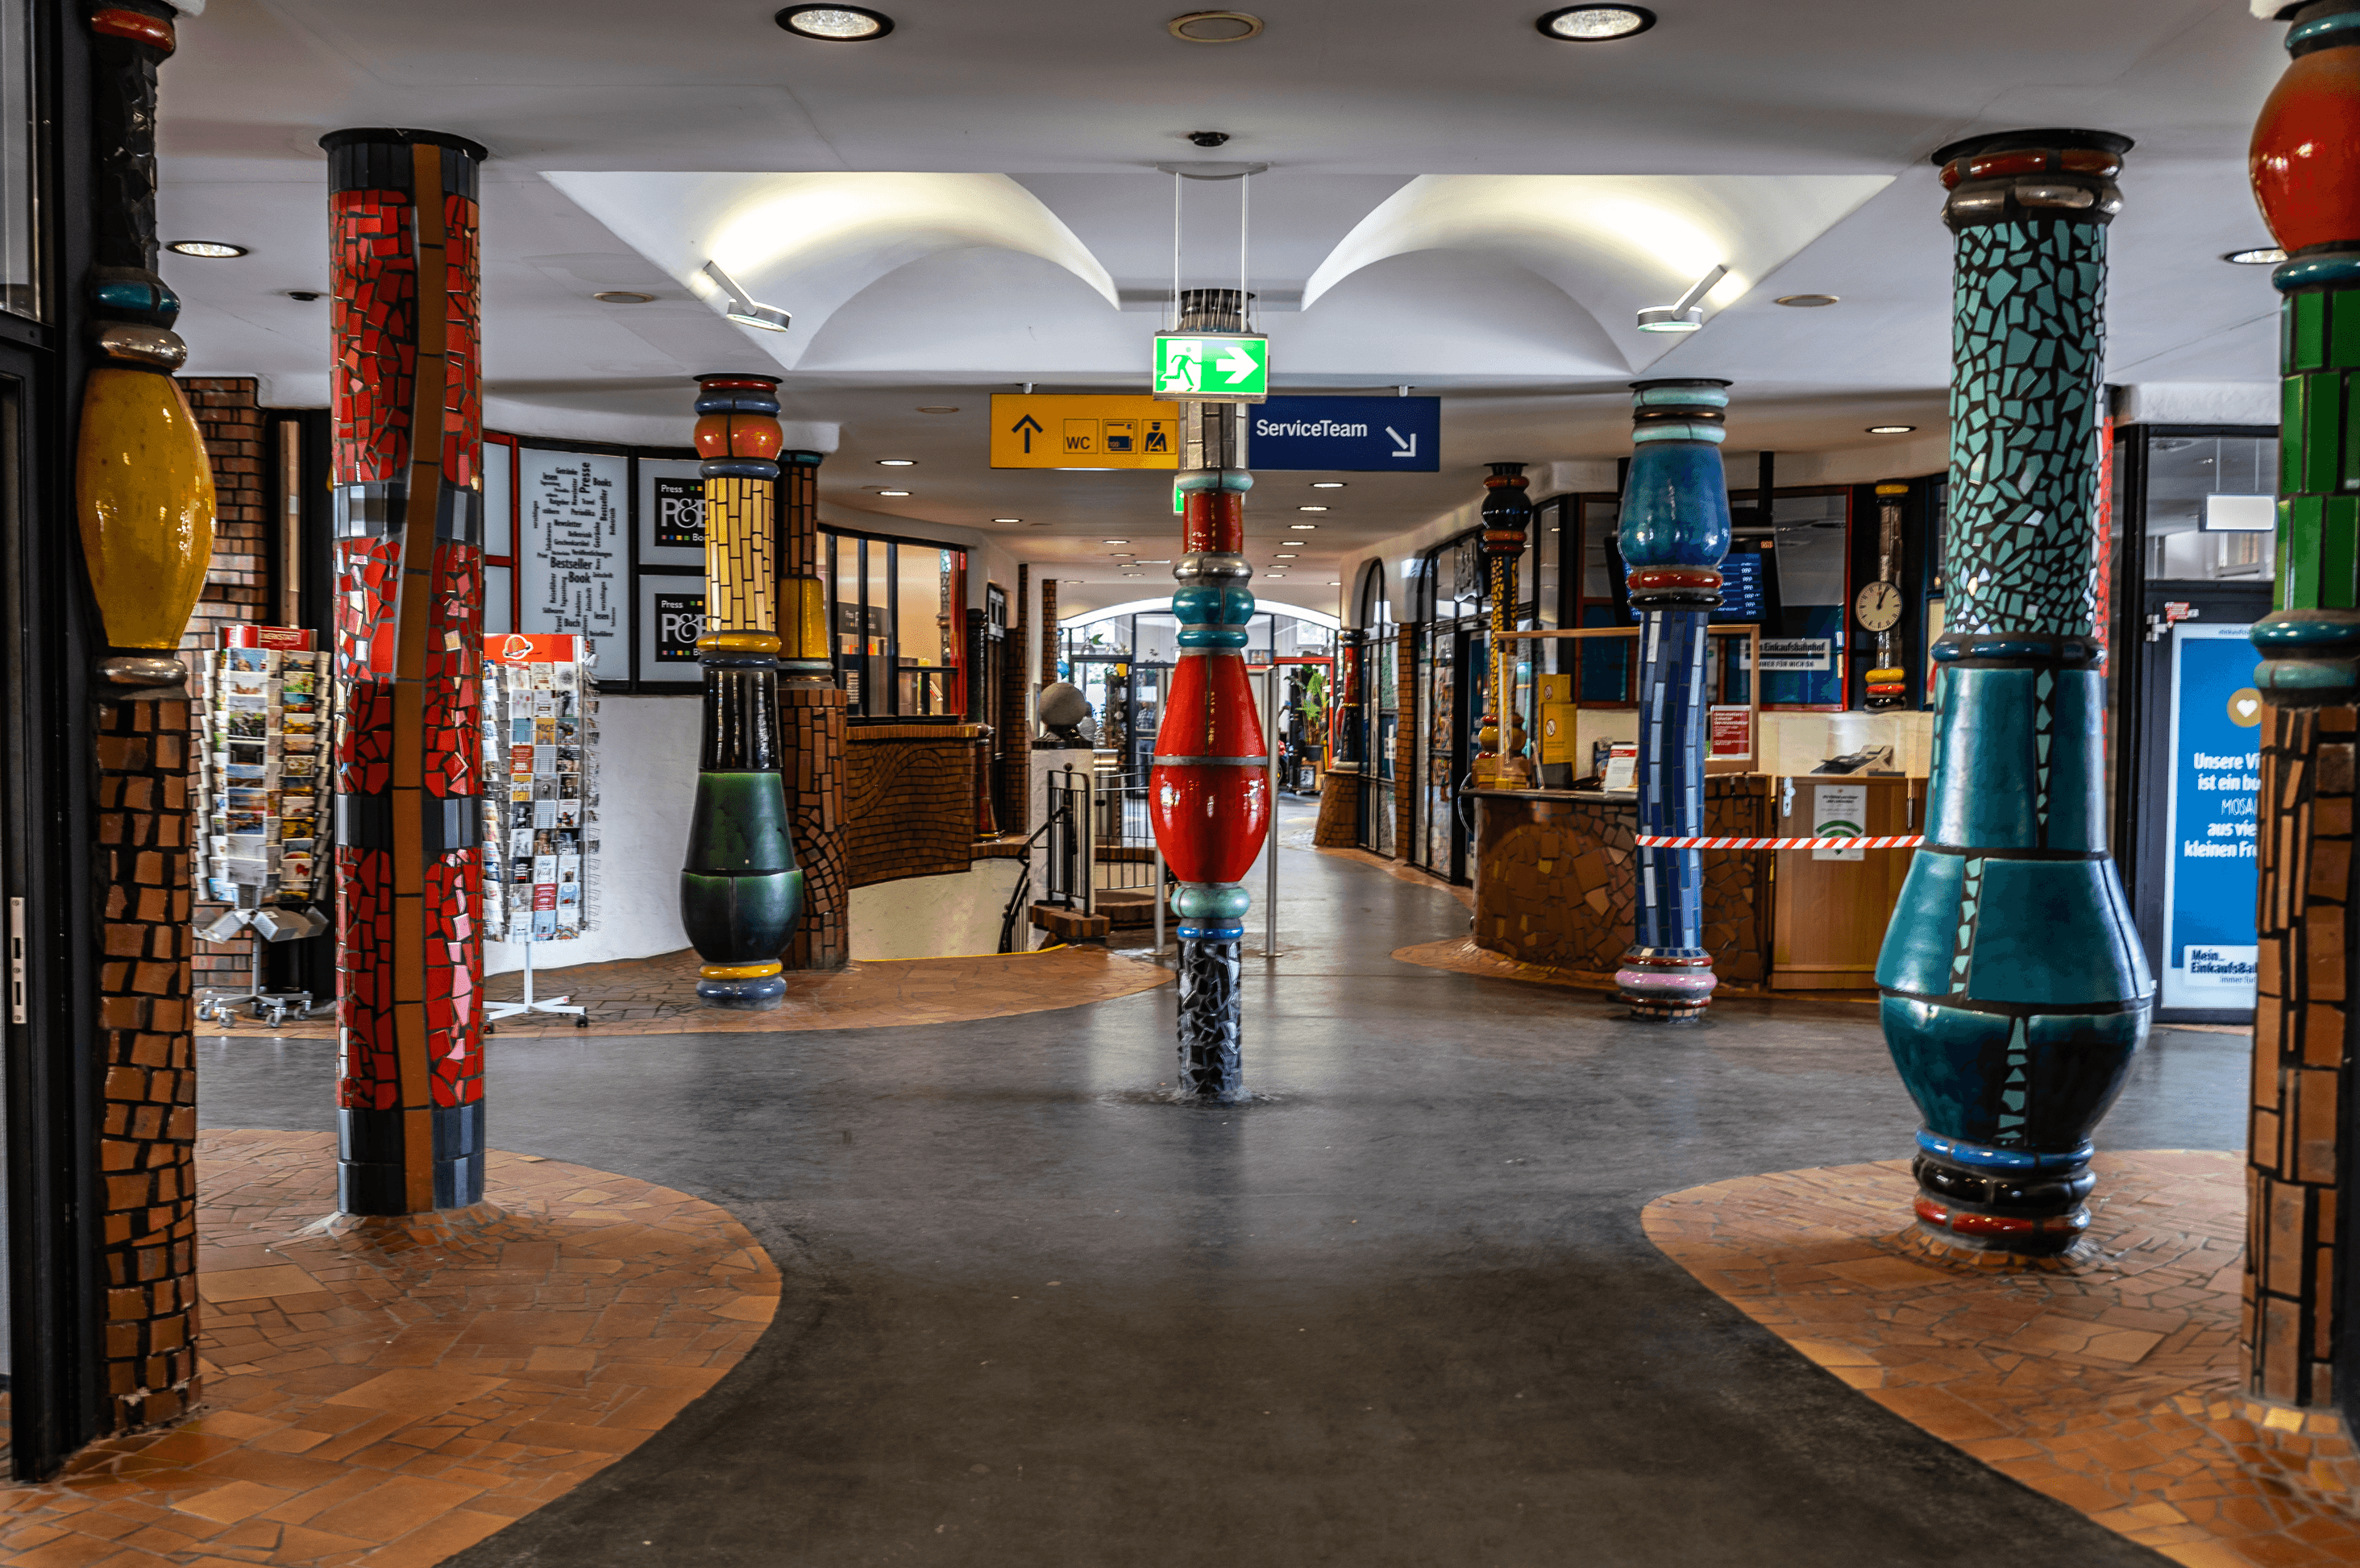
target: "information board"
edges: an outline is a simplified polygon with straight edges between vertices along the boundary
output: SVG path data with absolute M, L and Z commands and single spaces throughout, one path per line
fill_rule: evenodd
M 990 466 L 997 468 L 1092 469 L 1176 469 L 1178 410 L 1170 403 L 1145 397 L 1033 394 L 997 394 L 992 397 L 989 447 Z
M 1774 558 L 1767 552 L 1733 550 L 1725 556 L 1719 568 L 1723 577 L 1719 604 L 1709 618 L 1714 624 L 1770 625 L 1771 602 L 1768 592 L 1767 572 Z
M 638 463 L 639 563 L 643 567 L 677 567 L 701 571 L 704 566 L 704 485 L 699 461 L 693 459 L 641 459 Z
M 2255 1007 L 2256 997 L 2258 851 L 2256 801 L 2259 786 L 2261 697 L 2251 682 L 2256 659 L 2247 626 L 2180 623 L 2172 626 L 2167 819 L 2170 828 L 2165 877 L 2160 1007 L 2167 1008 L 2243 1010 Z
M 1268 471 L 1439 472 L 1439 397 L 1273 396 L 1248 416 L 1248 459 L 1251 468 Z
M 628 506 L 628 461 L 623 456 L 527 447 L 520 449 L 519 483 L 521 533 L 518 561 L 520 631 L 528 633 L 567 633 L 591 637 L 595 657 L 588 669 L 595 679 L 628 679 L 627 644 L 628 557 L 625 531 Z

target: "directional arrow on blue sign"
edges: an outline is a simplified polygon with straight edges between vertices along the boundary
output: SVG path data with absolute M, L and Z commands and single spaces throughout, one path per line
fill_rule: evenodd
M 1438 397 L 1276 397 L 1254 408 L 1249 415 L 1248 463 L 1255 471 L 1437 472 L 1439 467 L 1439 401 Z

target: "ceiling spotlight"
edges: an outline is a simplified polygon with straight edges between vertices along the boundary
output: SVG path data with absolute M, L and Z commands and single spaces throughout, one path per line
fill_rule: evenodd
M 1258 35 L 1263 30 L 1264 24 L 1261 18 L 1243 12 L 1225 10 L 1190 12 L 1172 18 L 1167 24 L 1167 29 L 1173 36 L 1185 41 L 1210 44 L 1241 41 Z
M 916 460 L 903 459 L 883 459 L 875 461 L 877 465 L 883 466 L 916 466 Z
M 1909 433 L 1918 429 L 1914 425 L 1894 424 L 1871 427 L 1866 428 L 1866 433 L 1887 435 Z
M 1673 306 L 1644 308 L 1637 312 L 1637 330 L 1652 332 L 1688 332 L 1699 330 L 1703 322 L 1703 313 L 1700 302 L 1709 290 L 1728 274 L 1727 266 L 1717 265 L 1693 286 Z
M 1333 586 L 1338 586 L 1341 585 L 1339 580 L 1330 580 L 1327 585 Z
M 1214 148 L 1224 145 L 1231 138 L 1228 133 L 1217 131 L 1198 131 L 1188 134 L 1186 139 L 1196 146 L 1204 148 Z
M 1318 525 L 1307 523 L 1294 523 L 1286 526 L 1290 530 L 1306 531 L 1315 529 Z
M 905 490 L 894 489 L 883 489 L 876 492 L 880 495 L 885 497 L 906 497 L 912 494 Z
M 2258 247 L 2225 253 L 2221 259 L 2237 265 L 2275 265 L 2287 259 L 2287 253 L 2279 247 Z
M 286 297 L 299 302 L 313 302 L 324 297 L 321 291 L 297 289 L 286 291 Z
M 1084 581 L 1080 579 L 1065 579 L 1060 581 L 1064 583 L 1071 585 L 1078 585 Z
M 1275 554 L 1273 559 L 1283 561 L 1297 559 L 1295 553 L 1288 552 Z
M 1128 578 L 1136 578 L 1142 577 L 1144 573 L 1134 572 L 1126 572 L 1120 574 L 1123 577 Z
M 1315 488 L 1327 489 L 1346 487 L 1346 482 L 1334 481 L 1312 482 L 1310 487 Z
M 952 414 L 960 411 L 956 406 L 918 406 L 914 411 L 929 414 Z
M 878 12 L 852 5 L 793 5 L 779 11 L 773 18 L 779 27 L 797 36 L 826 41 L 862 41 L 885 36 L 895 27 L 890 18 Z
M 1323 513 L 1330 509 L 1325 505 L 1299 505 L 1296 509 L 1302 512 L 1318 512 Z
M 1651 28 L 1658 19 L 1653 12 L 1643 7 L 1620 5 L 1578 5 L 1548 13 L 1536 19 L 1536 28 L 1546 37 L 1567 41 L 1605 41 L 1635 36 Z
M 708 261 L 702 269 L 704 274 L 722 289 L 727 303 L 723 314 L 731 321 L 765 330 L 783 332 L 789 329 L 792 319 L 786 310 L 755 302 L 716 262 Z
M 1112 545 L 1122 545 L 1130 543 L 1129 539 L 1109 539 L 1101 540 L 1102 544 Z
M 198 258 L 221 259 L 240 257 L 249 254 L 246 247 L 224 242 L 196 240 L 185 240 L 168 244 L 165 248 L 176 254 Z
M 598 292 L 592 297 L 597 301 L 609 304 L 625 305 L 651 302 L 655 297 L 650 294 L 637 291 L 617 289 Z
M 1794 308 L 1818 308 L 1834 305 L 1840 301 L 1840 296 L 1821 293 L 1799 293 L 1776 298 L 1773 302 L 1778 305 Z

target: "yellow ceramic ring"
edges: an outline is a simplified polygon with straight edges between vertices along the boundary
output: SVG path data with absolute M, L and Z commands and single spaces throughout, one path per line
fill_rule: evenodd
M 708 964 L 700 966 L 700 978 L 715 980 L 734 980 L 761 978 L 781 975 L 783 965 L 779 960 L 766 963 L 741 964 Z
M 696 647 L 701 651 L 748 652 L 776 654 L 782 646 L 780 637 L 771 633 L 742 632 L 707 633 L 697 640 Z

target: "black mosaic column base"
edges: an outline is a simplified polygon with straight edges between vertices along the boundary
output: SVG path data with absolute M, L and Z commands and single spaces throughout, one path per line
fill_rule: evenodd
M 1184 940 L 1179 945 L 1179 1050 L 1177 1091 L 1180 1097 L 1223 1102 L 1243 1098 L 1241 1040 L 1241 938 Z
M 461 1208 L 482 1203 L 485 1186 L 485 1104 L 480 1102 L 461 1107 L 439 1107 L 425 1111 L 340 1109 L 337 1114 L 339 1144 L 337 1181 L 339 1212 L 357 1215 L 399 1215 L 420 1212 L 410 1201 L 408 1176 L 409 1137 L 416 1116 L 432 1141 L 432 1209 Z

